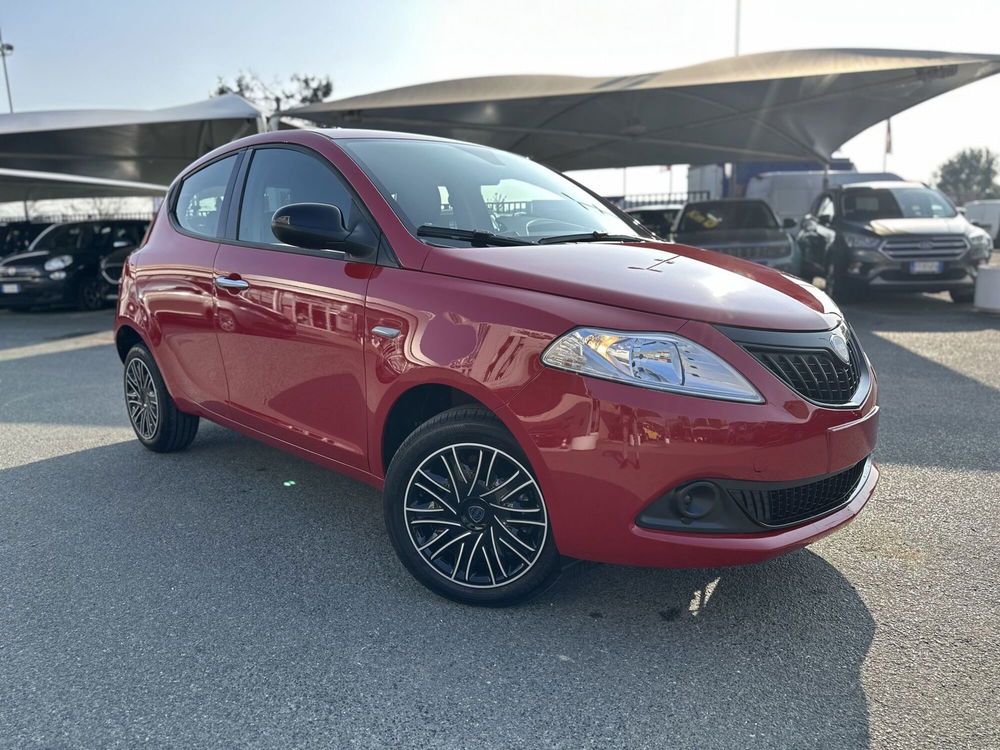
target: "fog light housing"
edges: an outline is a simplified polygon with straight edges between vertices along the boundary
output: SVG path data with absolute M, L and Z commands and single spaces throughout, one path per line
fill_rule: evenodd
M 56 281 L 60 281 L 65 279 L 67 275 L 65 271 L 61 270 L 57 270 L 50 273 L 49 278 Z
M 863 264 L 860 262 L 853 262 L 848 265 L 847 272 L 852 275 L 857 275 L 861 273 Z
M 718 487 L 714 483 L 703 481 L 698 481 L 684 487 L 676 495 L 677 511 L 682 518 L 690 520 L 695 520 L 703 518 L 708 515 L 714 510 L 720 499 Z

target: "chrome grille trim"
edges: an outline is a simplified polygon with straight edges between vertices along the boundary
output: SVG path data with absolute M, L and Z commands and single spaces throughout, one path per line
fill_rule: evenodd
M 965 236 L 945 235 L 928 237 L 916 236 L 899 237 L 884 240 L 880 248 L 885 255 L 896 260 L 945 259 L 957 258 L 963 255 L 969 250 L 970 246 Z

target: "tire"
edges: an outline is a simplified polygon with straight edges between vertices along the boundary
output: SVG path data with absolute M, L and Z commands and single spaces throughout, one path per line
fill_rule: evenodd
M 857 282 L 847 277 L 843 261 L 837 255 L 828 258 L 824 278 L 826 294 L 839 303 L 846 303 L 857 301 L 860 295 Z
M 974 300 L 974 289 L 958 289 L 954 290 L 950 290 L 949 294 L 953 302 L 957 304 L 971 304 Z
M 88 311 L 103 309 L 107 304 L 107 293 L 106 289 L 107 285 L 103 278 L 98 274 L 85 276 L 76 287 L 76 306 L 79 310 Z
M 126 405 L 129 420 L 138 439 L 149 450 L 162 453 L 178 451 L 188 447 L 195 438 L 200 421 L 198 416 L 187 414 L 178 410 L 167 390 L 155 361 L 144 345 L 136 344 L 130 350 L 125 361 L 123 381 Z
M 451 600 L 472 605 L 496 607 L 518 604 L 548 587 L 559 576 L 560 558 L 552 536 L 547 507 L 536 479 L 520 447 L 495 416 L 483 407 L 457 407 L 439 414 L 416 429 L 396 451 L 387 473 L 384 495 L 384 515 L 389 537 L 401 562 L 414 577 L 432 591 Z

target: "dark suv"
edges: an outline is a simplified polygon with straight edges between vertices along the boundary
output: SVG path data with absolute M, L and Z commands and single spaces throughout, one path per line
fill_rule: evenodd
M 0 261 L 0 308 L 25 309 L 33 307 L 69 304 L 84 310 L 98 309 L 107 303 L 109 286 L 100 272 L 100 261 L 115 250 L 139 245 L 149 223 L 142 220 L 97 220 L 53 225 L 38 235 L 25 252 L 12 255 Z
M 802 251 L 806 278 L 824 276 L 828 294 L 841 302 L 859 297 L 865 289 L 922 292 L 948 291 L 955 302 L 972 302 L 978 266 L 988 262 L 992 249 L 992 240 L 986 232 L 970 223 L 943 194 L 918 182 L 871 182 L 852 184 L 829 189 L 817 197 L 810 213 L 804 217 L 797 239 Z

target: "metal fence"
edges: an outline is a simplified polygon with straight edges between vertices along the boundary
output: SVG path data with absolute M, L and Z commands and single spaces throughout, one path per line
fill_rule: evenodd
M 632 194 L 621 196 L 605 196 L 606 199 L 623 209 L 628 209 L 644 205 L 663 204 L 682 204 L 710 199 L 710 192 L 706 190 L 695 190 L 691 191 L 682 191 L 659 193 L 652 193 Z
M 113 213 L 105 215 L 99 215 L 95 213 L 49 214 L 31 215 L 29 223 L 43 223 L 47 224 L 92 221 L 139 220 L 150 221 L 154 214 L 150 212 L 129 212 Z M 7 222 L 20 221 L 8 218 Z

